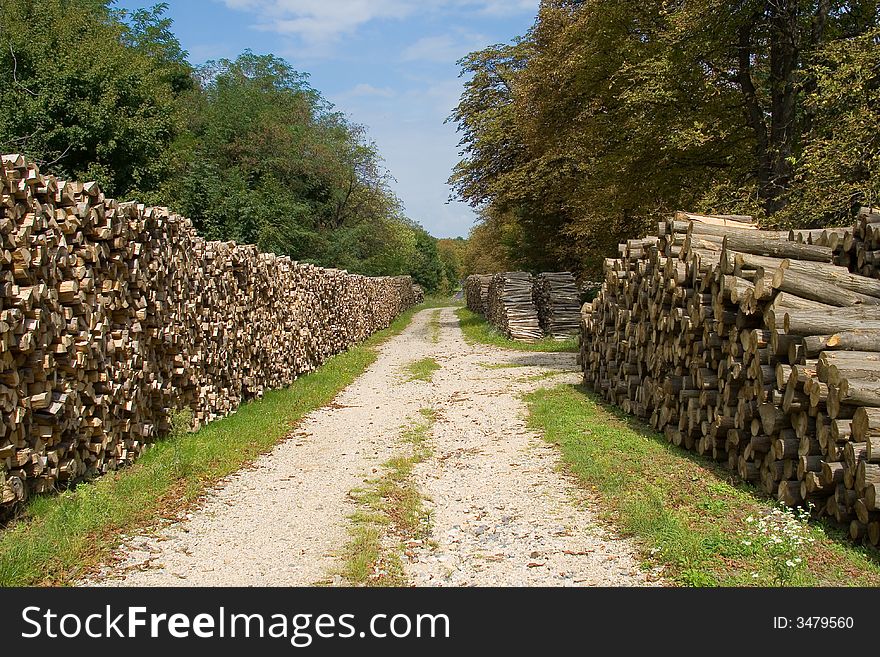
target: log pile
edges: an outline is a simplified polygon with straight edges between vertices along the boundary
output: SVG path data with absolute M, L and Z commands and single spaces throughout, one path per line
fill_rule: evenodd
M 409 277 L 369 278 L 300 263 L 233 243 L 205 241 L 196 234 L 189 221 L 164 209 L 106 199 L 96 184 L 67 182 L 42 175 L 34 165 L 15 155 L 2 157 L 0 169 L 0 439 L 0 504 L 7 505 L 39 492 L 111 470 L 134 460 L 147 445 L 169 431 L 169 416 L 174 409 L 190 408 L 196 427 L 234 411 L 242 401 L 260 396 L 265 390 L 285 386 L 331 357 L 387 325 L 416 298 Z
M 537 311 L 534 304 L 532 291 L 533 281 L 531 274 L 524 272 L 507 272 L 494 275 L 489 286 L 486 313 L 487 320 L 506 336 L 511 339 L 525 341 L 534 341 L 540 339 L 543 335 L 538 319 Z
M 880 276 L 880 211 L 876 208 L 863 208 L 860 212 L 854 231 L 855 237 L 853 250 L 854 264 L 854 270 L 866 276 L 876 277 Z
M 867 272 L 857 255 L 860 243 L 870 253 L 874 214 L 863 212 L 854 230 L 829 229 L 821 233 L 760 231 L 744 217 L 703 217 L 681 213 L 659 224 L 658 235 L 621 244 L 620 258 L 605 260 L 605 281 L 598 297 L 582 309 L 581 359 L 586 384 L 623 409 L 647 420 L 672 443 L 714 458 L 790 506 L 811 505 L 815 512 L 849 524 L 851 536 L 880 544 L 880 501 L 875 493 L 880 477 L 880 280 L 849 271 Z
M 412 283 L 412 279 L 408 276 L 398 276 L 396 278 L 402 290 L 404 290 L 403 294 L 406 295 L 411 291 L 411 296 L 408 297 L 409 305 L 417 305 L 423 303 L 425 299 L 425 295 L 424 288 L 420 285 Z
M 467 308 L 476 313 L 485 315 L 488 304 L 488 299 L 489 287 L 493 277 L 492 275 L 472 275 L 467 277 L 465 284 L 465 296 Z
M 533 297 L 537 311 L 540 325 L 544 333 L 558 339 L 563 339 L 577 334 L 580 326 L 580 294 L 574 276 L 568 272 L 549 272 L 538 274 L 535 278 Z

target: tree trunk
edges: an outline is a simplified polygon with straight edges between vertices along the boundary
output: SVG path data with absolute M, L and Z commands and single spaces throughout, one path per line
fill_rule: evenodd
M 772 169 L 770 184 L 763 194 L 765 208 L 770 215 L 785 207 L 784 195 L 793 177 L 793 167 L 791 162 L 797 130 L 796 121 L 796 105 L 797 95 L 795 83 L 796 68 L 798 56 L 798 0 L 774 0 L 767 2 L 770 18 L 771 123 L 769 144 Z

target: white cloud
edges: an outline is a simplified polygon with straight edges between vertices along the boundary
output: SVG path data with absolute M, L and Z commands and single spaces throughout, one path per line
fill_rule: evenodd
M 362 25 L 374 20 L 385 19 L 398 20 L 406 18 L 416 12 L 473 11 L 479 14 L 499 16 L 531 12 L 536 12 L 539 0 L 223 0 L 227 7 L 257 14 L 256 28 L 298 37 L 311 44 L 327 43 L 337 40 L 340 36 L 353 33 Z
M 392 89 L 388 87 L 376 87 L 367 83 L 358 83 L 355 87 L 339 96 L 348 98 L 357 97 L 372 97 L 391 98 L 395 96 L 396 92 Z
M 480 13 L 496 16 L 502 16 L 515 15 L 525 13 L 531 13 L 536 15 L 539 7 L 539 0 L 474 0 L 473 4 L 481 5 Z
M 466 33 L 457 35 L 442 35 L 426 37 L 420 39 L 406 48 L 401 55 L 402 61 L 425 61 L 445 63 L 456 61 L 470 52 L 485 46 L 488 38 L 482 35 Z
M 258 15 L 256 27 L 281 34 L 297 36 L 311 43 L 331 41 L 342 35 L 352 33 L 361 25 L 376 19 L 402 19 L 411 14 L 419 4 L 410 0 L 224 0 L 228 8 L 253 12 Z

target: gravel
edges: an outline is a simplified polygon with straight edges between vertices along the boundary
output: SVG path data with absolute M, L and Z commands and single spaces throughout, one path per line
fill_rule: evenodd
M 416 467 L 413 476 L 433 515 L 432 540 L 408 542 L 403 566 L 415 586 L 649 586 L 656 577 L 641 570 L 633 546 L 596 519 L 595 500 L 560 469 L 558 451 L 527 429 L 522 394 L 538 387 L 579 381 L 574 354 L 512 352 L 491 346 L 466 344 L 452 308 L 442 309 L 440 342 L 432 343 L 430 320 L 434 310 L 420 311 L 406 331 L 383 344 L 377 361 L 329 405 L 308 415 L 291 435 L 268 454 L 211 490 L 199 506 L 180 519 L 159 525 L 141 535 L 125 537 L 116 558 L 85 584 L 111 586 L 304 586 L 320 582 L 339 584 L 340 553 L 348 538 L 348 517 L 356 510 L 350 492 L 378 473 L 382 463 L 398 451 L 401 428 L 410 424 L 420 408 L 433 407 L 438 415 L 430 439 L 434 455 Z M 426 357 L 434 357 L 441 366 L 430 382 L 406 380 L 405 366 Z M 490 369 L 485 364 L 522 364 L 518 367 Z M 560 373 L 538 381 L 527 378 L 553 371 Z

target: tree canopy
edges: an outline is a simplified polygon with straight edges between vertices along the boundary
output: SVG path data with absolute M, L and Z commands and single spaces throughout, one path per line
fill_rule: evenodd
M 408 216 L 391 188 L 391 178 L 364 127 L 352 123 L 308 83 L 308 77 L 277 56 L 246 53 L 192 68 L 167 16 L 165 3 L 128 13 L 103 0 L 0 0 L 0 100 L 5 110 L 0 116 L 0 151 L 27 154 L 45 171 L 67 179 L 96 180 L 108 195 L 168 206 L 190 218 L 206 238 L 255 243 L 262 249 L 327 266 L 370 275 L 410 274 L 430 292 L 440 287 L 443 270 L 435 239 Z
M 535 25 L 524 37 L 471 54 L 461 61 L 466 89 L 452 117 L 461 131 L 463 158 L 450 178 L 458 197 L 480 210 L 482 221 L 471 242 L 490 239 L 497 259 L 507 265 L 535 269 L 563 267 L 581 271 L 595 270 L 618 241 L 645 233 L 658 213 L 677 209 L 753 214 L 766 225 L 818 226 L 850 221 L 860 205 L 876 202 L 878 189 L 877 158 L 880 6 L 877 1 L 835 2 L 828 0 L 685 0 L 677 3 L 664 0 L 543 0 Z

